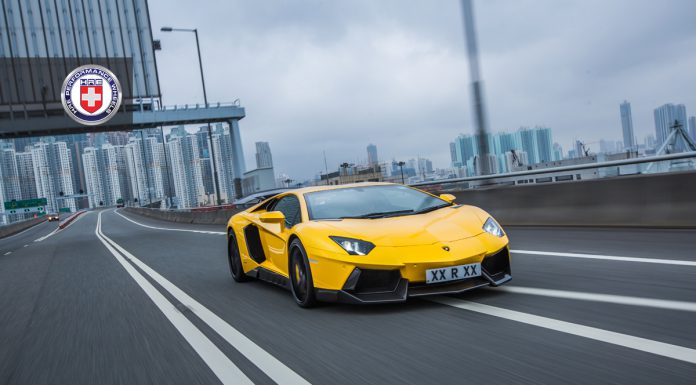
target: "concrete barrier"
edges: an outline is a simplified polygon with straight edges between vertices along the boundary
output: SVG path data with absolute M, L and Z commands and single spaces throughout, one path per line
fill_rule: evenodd
M 452 192 L 457 198 L 456 202 L 480 207 L 489 212 L 503 225 L 566 226 L 606 226 L 684 228 L 696 228 L 696 172 L 680 172 L 676 173 L 629 176 L 581 181 L 523 185 L 459 191 Z M 183 223 L 214 224 L 224 225 L 230 217 L 241 209 L 227 209 L 205 212 L 165 211 L 153 209 L 127 208 L 127 211 L 157 219 Z
M 225 225 L 231 216 L 242 210 L 237 208 L 231 209 L 223 209 L 212 211 L 194 211 L 194 212 L 174 210 L 167 210 L 144 208 L 139 208 L 130 207 L 123 209 L 127 212 L 136 214 L 155 219 L 180 223 L 201 224 L 212 224 Z
M 18 233 L 41 223 L 45 221 L 45 217 L 39 217 L 41 218 L 36 218 L 23 221 L 0 227 L 0 239 Z
M 477 190 L 466 190 L 452 193 L 457 197 L 457 203 L 471 204 L 482 208 L 490 213 L 503 225 L 582 226 L 615 226 L 638 227 L 696 228 L 696 172 L 679 172 L 677 173 L 629 176 L 581 181 L 511 186 Z
M 69 217 L 62 221 L 59 225 L 59 229 L 64 229 L 78 217 L 86 212 L 85 210 L 84 210 L 76 212 Z

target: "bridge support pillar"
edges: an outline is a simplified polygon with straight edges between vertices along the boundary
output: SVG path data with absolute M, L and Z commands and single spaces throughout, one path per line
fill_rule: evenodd
M 229 120 L 228 119 L 230 134 L 230 138 L 232 146 L 233 167 L 235 195 L 237 199 L 241 198 L 243 196 L 242 191 L 242 181 L 243 175 L 246 169 L 243 151 L 241 141 L 241 137 L 238 123 L 239 119 L 234 118 Z

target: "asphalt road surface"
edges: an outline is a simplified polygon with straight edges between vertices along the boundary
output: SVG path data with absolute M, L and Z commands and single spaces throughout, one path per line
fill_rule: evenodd
M 322 384 L 696 384 L 696 230 L 507 228 L 511 240 L 513 281 L 505 287 L 484 289 L 456 296 L 414 300 L 398 305 L 357 306 L 332 304 L 312 309 L 299 309 L 286 291 L 261 282 L 233 283 L 227 267 L 224 228 L 161 222 L 112 210 L 85 213 L 64 230 L 53 233 L 57 225 L 47 223 L 0 241 L 0 384 Z

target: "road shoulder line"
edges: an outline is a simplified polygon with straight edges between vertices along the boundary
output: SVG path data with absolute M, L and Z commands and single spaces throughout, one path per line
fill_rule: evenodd
M 550 289 L 529 287 L 513 286 L 502 286 L 489 289 L 492 291 L 499 291 L 517 294 L 540 296 L 567 299 L 608 303 L 623 305 L 647 307 L 681 311 L 696 312 L 696 302 L 692 302 L 660 299 L 629 296 L 606 294 L 573 291 Z
M 515 249 L 510 252 L 516 254 L 522 254 L 542 256 L 551 256 L 573 258 L 589 259 L 606 260 L 628 262 L 650 263 L 657 264 L 692 266 L 696 266 L 696 261 L 665 259 L 652 258 L 630 257 L 605 255 L 585 254 L 576 253 L 556 252 L 543 251 L 521 250 Z
M 200 230 L 181 229 L 171 228 L 166 228 L 148 225 L 138 222 L 120 213 L 120 210 L 113 210 L 116 214 L 128 221 L 139 226 L 155 230 L 187 232 L 204 234 L 225 235 L 227 234 L 225 232 L 221 232 Z
M 684 347 L 647 339 L 587 326 L 507 309 L 449 297 L 437 297 L 429 299 L 433 302 L 479 313 L 527 324 L 560 332 L 578 336 L 661 356 L 696 364 L 696 350 Z

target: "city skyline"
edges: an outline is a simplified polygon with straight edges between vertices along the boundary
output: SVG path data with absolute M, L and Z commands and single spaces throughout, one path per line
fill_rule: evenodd
M 306 3 L 299 7 L 277 1 L 267 5 L 235 1 L 215 3 L 216 13 L 197 13 L 200 3 L 182 2 L 175 8 L 161 0 L 149 2 L 155 39 L 162 39 L 162 50 L 157 53 L 158 69 L 166 105 L 203 100 L 196 68 L 195 44 L 191 36 L 159 33 L 156 29 L 167 24 L 199 28 L 206 79 L 213 79 L 207 88 L 211 100 L 232 101 L 239 98 L 249 113 L 241 124 L 247 164 L 254 164 L 252 145 L 259 140 L 283 145 L 274 149 L 277 171 L 308 178 L 324 168 L 323 151 L 329 165 L 337 165 L 362 153 L 369 142 L 379 145 L 382 159 L 402 159 L 420 154 L 442 167 L 449 162 L 449 154 L 442 150 L 455 135 L 474 133 L 460 7 L 457 1 L 425 3 L 403 1 Z M 640 141 L 654 130 L 653 108 L 670 101 L 696 107 L 696 96 L 686 85 L 696 83 L 696 53 L 683 47 L 693 46 L 696 27 L 689 16 L 696 13 L 696 2 L 671 0 L 668 4 L 643 1 L 573 2 L 540 1 L 515 3 L 475 2 L 480 52 L 491 132 L 516 130 L 520 125 L 552 127 L 556 142 L 569 149 L 577 139 L 590 143 L 605 139 L 622 140 L 617 105 L 624 100 L 630 100 L 635 137 Z M 302 148 L 306 156 L 298 157 L 295 149 Z

